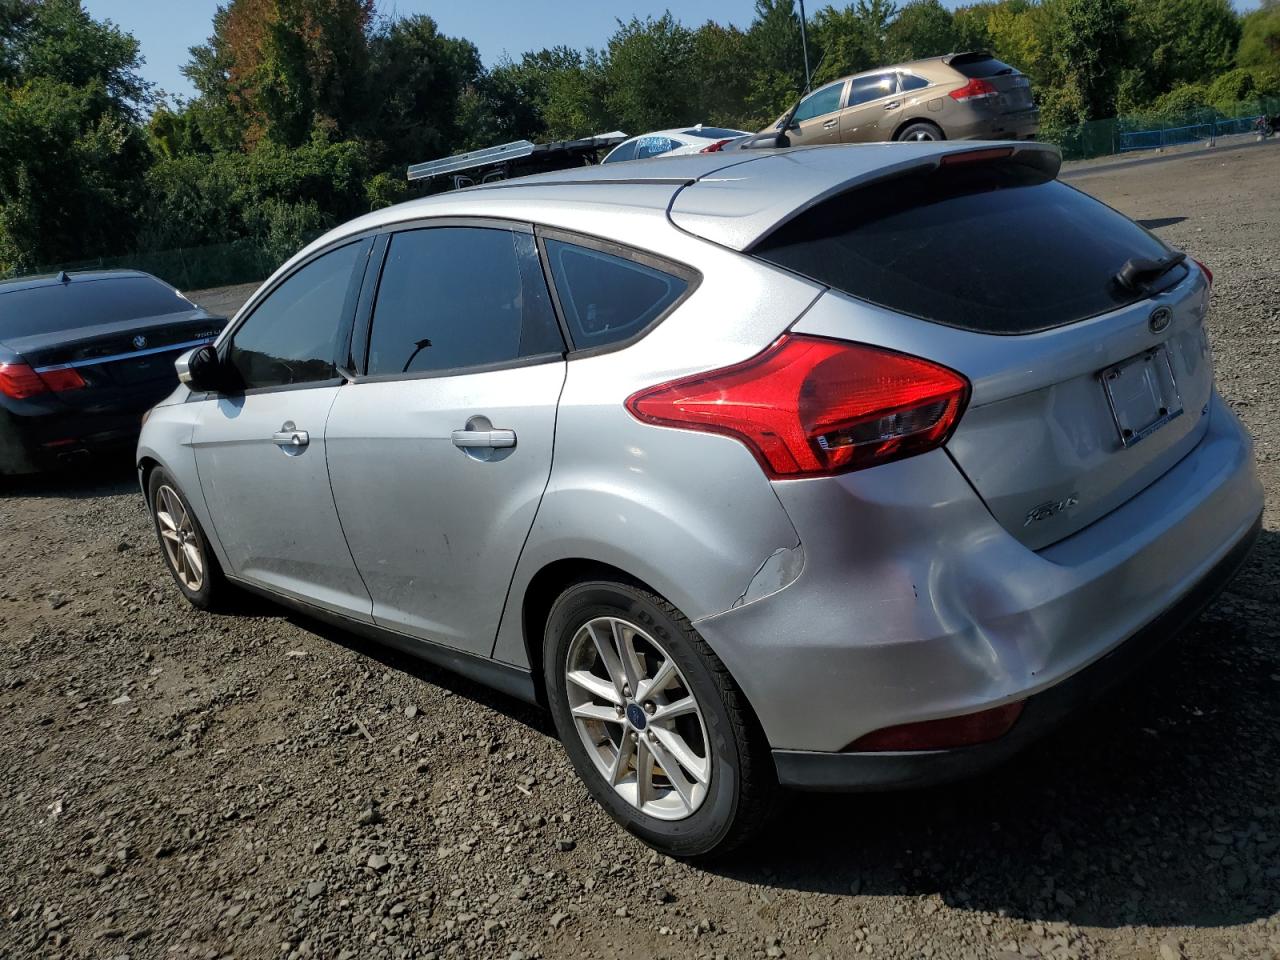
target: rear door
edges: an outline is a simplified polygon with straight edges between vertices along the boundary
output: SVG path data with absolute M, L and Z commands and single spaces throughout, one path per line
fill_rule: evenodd
M 1149 485 L 1191 450 L 1203 435 L 1213 380 L 1204 325 L 1208 288 L 1202 272 L 1189 262 L 1176 264 L 1145 287 L 1128 288 L 1115 279 L 1129 260 L 1170 260 L 1171 251 L 1155 237 L 1098 201 L 1027 166 L 969 160 L 846 193 L 792 220 L 755 249 L 756 255 L 841 290 L 822 299 L 795 328 L 799 331 L 876 343 L 943 363 L 970 378 L 973 397 L 946 449 L 997 518 L 1017 538 L 1033 549 L 1049 545 L 1100 518 Z
M 878 74 L 853 78 L 850 83 L 848 106 L 841 115 L 840 138 L 843 142 L 870 142 L 891 140 L 903 107 L 902 98 L 899 92 L 897 74 L 892 71 Z
M 328 421 L 326 437 L 333 494 L 354 559 L 372 596 L 374 622 L 408 635 L 489 656 L 513 571 L 549 478 L 558 399 L 565 376 L 564 347 L 530 227 L 457 223 L 399 231 L 391 237 L 366 332 L 358 335 L 364 373 L 340 391 Z
M 787 133 L 792 146 L 832 143 L 841 142 L 841 111 L 844 106 L 848 80 L 840 80 L 821 88 L 802 100 L 793 117 L 794 128 Z

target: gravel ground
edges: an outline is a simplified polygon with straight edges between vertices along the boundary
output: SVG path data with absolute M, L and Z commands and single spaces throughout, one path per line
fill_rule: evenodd
M 1072 182 L 1134 216 L 1211 266 L 1218 277 L 1211 323 L 1220 386 L 1255 435 L 1268 499 L 1264 535 L 1248 566 L 1227 593 L 1146 673 L 1026 756 L 975 782 L 919 793 L 866 797 L 791 797 L 762 841 L 715 867 L 694 867 L 658 857 L 613 827 L 580 787 L 542 715 L 494 693 L 261 604 L 218 618 L 189 609 L 167 579 L 127 464 L 106 464 L 84 475 L 8 484 L 0 494 L 0 957 L 843 957 L 1268 958 L 1280 955 L 1280 436 L 1275 420 L 1280 364 L 1279 149 L 1254 148 L 1075 176 Z

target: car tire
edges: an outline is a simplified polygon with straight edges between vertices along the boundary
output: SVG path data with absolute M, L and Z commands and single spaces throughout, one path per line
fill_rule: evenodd
M 222 605 L 230 592 L 230 586 L 224 577 L 217 559 L 199 522 L 177 485 L 163 468 L 156 467 L 150 474 L 147 485 L 147 500 L 164 562 L 180 591 L 193 606 L 203 610 L 212 610 Z
M 946 139 L 941 129 L 936 125 L 927 121 L 918 121 L 910 124 L 902 129 L 895 138 L 899 141 L 941 141 Z
M 685 617 L 666 600 L 634 584 L 594 580 L 569 587 L 554 603 L 546 625 L 543 662 L 549 705 L 562 743 L 589 792 L 619 824 L 646 844 L 670 856 L 688 859 L 724 854 L 748 840 L 767 820 L 777 792 L 776 772 L 757 721 L 730 674 Z M 623 664 L 623 650 L 634 651 L 631 675 Z M 641 783 L 641 769 L 648 771 L 647 784 Z M 634 691 L 627 677 L 638 677 Z M 611 649 L 613 667 L 605 661 Z

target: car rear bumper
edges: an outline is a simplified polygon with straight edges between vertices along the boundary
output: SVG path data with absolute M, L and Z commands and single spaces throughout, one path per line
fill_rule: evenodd
M 128 449 L 138 438 L 143 414 L 170 393 L 173 385 L 167 382 L 149 388 L 135 388 L 127 394 L 105 397 L 101 400 L 74 407 L 53 397 L 41 397 L 14 403 L 7 408 L 0 408 L 0 474 L 21 474 L 45 471 L 92 453 Z
M 1071 714 L 1087 706 L 1131 674 L 1207 607 L 1240 569 L 1261 532 L 1260 516 L 1248 531 L 1191 590 L 1133 636 L 1089 666 L 1052 687 L 1030 698 L 1012 730 L 995 741 L 969 747 L 931 751 L 842 753 L 778 750 L 773 753 L 780 783 L 791 788 L 824 791 L 867 791 L 919 787 L 960 779 L 997 766 L 1053 730 Z
M 1235 569 L 1228 559 L 1252 535 L 1262 508 L 1262 493 L 1253 465 L 1251 442 L 1228 407 L 1215 395 L 1200 444 L 1162 477 L 1109 515 L 1050 547 L 1033 552 L 997 523 L 943 450 L 841 477 L 774 484 L 800 535 L 805 568 L 788 587 L 695 624 L 744 690 L 789 780 L 856 786 L 864 775 L 872 786 L 923 782 L 914 765 L 935 762 L 941 770 L 968 767 L 970 750 L 897 759 L 882 754 L 865 761 L 844 753 L 858 738 L 882 728 L 970 714 L 1022 700 L 1031 703 L 1079 675 L 1083 690 L 1094 683 L 1088 670 L 1147 629 L 1168 631 L 1167 614 L 1215 579 L 1215 571 Z M 1034 736 L 1042 706 L 1028 707 L 1007 740 L 973 753 L 999 757 L 1017 749 L 1023 736 Z M 830 764 L 849 773 L 803 774 Z
M 1038 133 L 1040 125 L 1040 113 L 1038 108 L 1012 113 L 998 113 L 987 108 L 972 108 L 964 115 L 949 118 L 944 128 L 948 139 L 1013 140 L 1033 139 Z

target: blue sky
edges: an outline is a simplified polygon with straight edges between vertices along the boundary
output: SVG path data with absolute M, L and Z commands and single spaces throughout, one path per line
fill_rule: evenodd
M 635 16 L 659 15 L 670 6 L 685 25 L 696 26 L 708 19 L 745 26 L 752 20 L 754 0 L 684 0 L 664 3 L 645 0 L 598 0 L 592 3 L 574 3 L 569 0 L 468 0 L 442 3 L 425 0 L 380 0 L 379 10 L 390 15 L 430 14 L 446 34 L 466 37 L 476 44 L 486 65 L 492 65 L 506 52 L 517 58 L 522 51 L 564 44 L 574 47 L 601 46 L 614 29 L 616 20 Z M 188 48 L 207 39 L 218 0 L 82 0 L 86 9 L 95 17 L 108 19 L 135 35 L 147 61 L 142 74 L 168 93 L 190 95 L 193 91 L 178 69 L 188 60 Z M 809 15 L 830 0 L 808 0 L 806 5 Z M 1257 7 L 1257 0 L 1233 0 L 1238 8 Z M 960 0 L 943 0 L 950 8 Z M 837 6 L 848 0 L 836 0 Z

